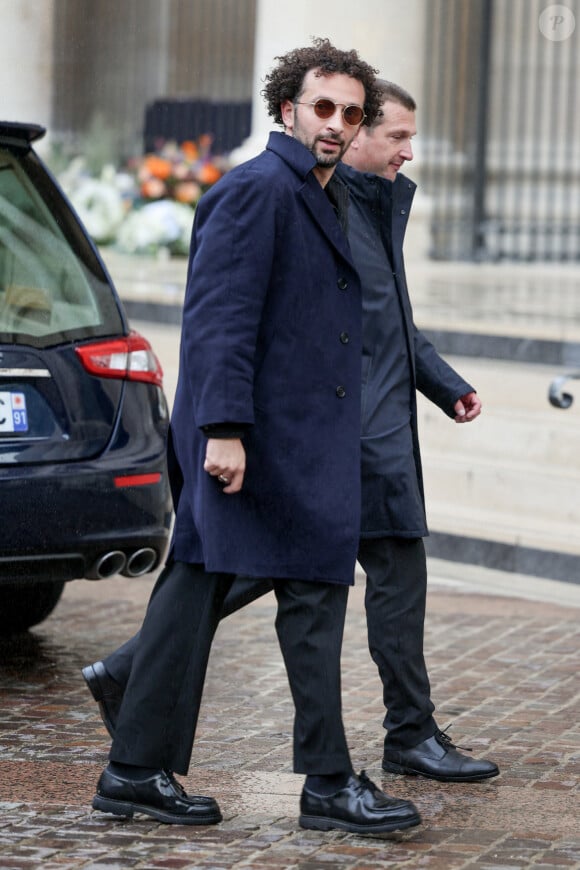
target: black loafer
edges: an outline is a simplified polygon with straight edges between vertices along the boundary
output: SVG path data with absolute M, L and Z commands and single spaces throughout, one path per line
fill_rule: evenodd
M 360 777 L 353 773 L 344 787 L 338 791 L 328 796 L 318 795 L 304 788 L 301 795 L 299 824 L 304 828 L 327 831 L 337 829 L 359 834 L 372 833 L 384 833 L 407 828 L 420 824 L 421 818 L 416 808 L 410 801 L 391 798 L 383 792 L 361 771 Z
M 474 782 L 498 776 L 499 772 L 497 765 L 489 760 L 472 758 L 459 751 L 445 732 L 438 731 L 432 737 L 409 749 L 389 749 L 386 741 L 382 767 L 385 771 L 397 774 L 417 775 L 445 782 Z
M 130 780 L 113 773 L 107 767 L 101 775 L 97 787 L 97 792 L 92 801 L 93 808 L 119 816 L 132 817 L 134 813 L 143 813 L 167 824 L 205 825 L 216 824 L 222 821 L 222 815 L 215 799 L 204 796 L 189 796 L 171 774 L 161 770 L 143 780 Z
M 82 669 L 82 674 L 94 700 L 97 702 L 102 720 L 110 736 L 114 736 L 123 694 L 121 687 L 107 672 L 103 663 L 99 661 Z

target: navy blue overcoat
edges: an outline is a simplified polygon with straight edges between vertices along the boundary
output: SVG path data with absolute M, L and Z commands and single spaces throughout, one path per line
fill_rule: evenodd
M 360 527 L 360 433 L 361 287 L 346 240 L 328 196 L 313 174 L 314 158 L 305 146 L 286 134 L 272 133 L 264 153 L 231 171 L 202 197 L 195 214 L 182 327 L 179 376 L 171 423 L 169 459 L 176 512 L 172 556 L 180 561 L 203 562 L 208 570 L 278 578 L 297 578 L 352 584 Z M 249 425 L 244 440 L 248 464 L 242 492 L 226 496 L 217 480 L 202 470 L 207 440 L 200 428 L 217 422 Z

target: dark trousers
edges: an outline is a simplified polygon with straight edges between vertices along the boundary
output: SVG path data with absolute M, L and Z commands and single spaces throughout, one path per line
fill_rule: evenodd
M 423 540 L 387 537 L 376 539 L 360 539 L 358 560 L 367 577 L 365 600 L 369 649 L 372 657 L 377 666 L 383 686 L 383 698 L 387 712 L 383 723 L 388 732 L 385 743 L 390 748 L 411 747 L 433 735 L 438 728 L 433 717 L 434 707 L 430 698 L 430 685 L 423 652 L 427 580 L 426 558 Z
M 358 559 L 367 576 L 366 602 L 369 648 L 373 659 L 377 665 L 383 685 L 383 697 L 387 712 L 384 720 L 388 745 L 393 748 L 413 746 L 435 733 L 437 726 L 433 716 L 434 707 L 430 698 L 430 687 L 423 650 L 427 578 L 425 550 L 422 539 L 384 538 L 360 539 Z M 238 577 L 227 593 L 220 611 L 220 618 L 224 618 L 272 589 L 272 581 Z M 137 635 L 104 660 L 106 669 L 121 686 L 127 685 L 138 641 Z
M 111 761 L 145 767 L 166 768 L 185 775 L 188 771 L 211 645 L 227 594 L 235 580 L 235 576 L 209 573 L 199 566 L 176 562 L 169 564 L 159 576 L 139 635 L 121 649 L 118 663 L 121 667 L 133 658 L 110 754 Z M 342 721 L 340 671 L 340 658 L 348 591 L 348 586 L 293 580 L 275 580 L 273 584 L 278 604 L 276 629 L 295 706 L 294 737 L 294 770 L 299 773 L 322 774 L 350 772 L 351 764 Z M 114 654 L 104 664 L 115 679 L 119 676 Z
M 220 611 L 220 619 L 224 618 L 264 595 L 273 591 L 273 582 L 269 579 L 259 579 L 244 577 L 236 577 L 235 581 L 227 593 Z M 139 638 L 139 632 L 107 657 L 104 662 L 107 671 L 120 686 L 125 688 L 128 682 Z M 159 585 L 159 581 L 154 588 L 153 595 Z

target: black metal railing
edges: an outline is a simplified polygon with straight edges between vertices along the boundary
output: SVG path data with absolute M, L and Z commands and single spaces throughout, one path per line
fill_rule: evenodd
M 242 144 L 251 133 L 251 101 L 233 103 L 190 99 L 159 99 L 148 105 L 145 114 L 144 137 L 145 152 L 155 151 L 159 145 L 159 141 L 172 140 L 178 143 L 197 139 L 204 134 L 210 134 L 212 138 L 212 154 L 226 154 Z
M 427 6 L 426 80 L 418 117 L 423 145 L 423 186 L 432 199 L 432 256 L 437 259 L 580 262 L 580 125 L 578 108 L 579 42 L 580 26 L 567 35 L 565 15 L 549 19 L 549 28 L 543 27 L 541 17 L 547 9 L 544 0 L 431 0 Z

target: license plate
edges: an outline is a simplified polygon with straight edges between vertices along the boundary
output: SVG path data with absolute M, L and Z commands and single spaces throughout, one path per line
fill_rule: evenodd
M 25 395 L 20 392 L 0 392 L 0 432 L 28 432 L 28 422 Z

